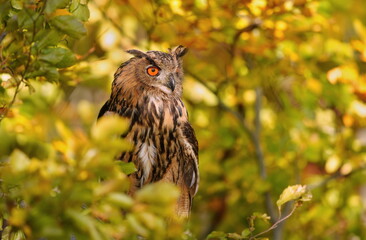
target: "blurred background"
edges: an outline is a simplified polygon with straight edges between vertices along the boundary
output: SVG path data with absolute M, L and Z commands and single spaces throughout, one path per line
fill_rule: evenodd
M 211 0 L 156 0 L 94 0 L 87 3 L 78 1 L 83 7 L 78 16 L 84 17 L 87 34 L 77 39 L 62 40 L 61 44 L 66 46 L 76 55 L 76 64 L 68 68 L 58 68 L 59 78 L 56 85 L 62 99 L 54 109 L 53 121 L 57 122 L 59 118 L 68 119 L 67 126 L 73 133 L 92 125 L 100 108 L 109 97 L 113 75 L 120 64 L 132 57 L 124 51 L 130 49 L 167 51 L 171 46 L 184 45 L 190 49 L 184 60 L 185 77 L 184 88 L 184 100 L 200 146 L 200 188 L 195 198 L 189 227 L 195 239 L 204 239 L 213 231 L 239 234 L 251 224 L 247 221 L 254 212 L 258 215 L 265 213 L 272 219 L 267 222 L 259 220 L 255 222 L 256 231 L 265 230 L 279 218 L 276 201 L 287 186 L 297 184 L 307 185 L 313 196 L 311 201 L 298 208 L 292 216 L 267 235 L 271 239 L 287 239 L 291 240 L 310 239 L 342 239 L 357 240 L 366 239 L 366 8 L 364 0 L 338 0 L 235 0 L 231 1 Z M 282 216 L 288 215 L 291 208 L 291 204 L 282 208 Z M 1 74 L 4 88 L 10 74 Z M 51 84 L 42 86 L 44 91 L 50 95 Z M 57 9 L 52 15 L 63 15 L 64 9 Z M 64 145 L 52 144 L 61 153 Z M 18 114 L 15 100 L 14 109 L 12 115 Z M 24 99 L 18 102 L 19 106 L 25 103 Z M 37 118 L 33 118 L 33 124 L 37 125 Z M 8 94 L 6 103 L 13 94 Z

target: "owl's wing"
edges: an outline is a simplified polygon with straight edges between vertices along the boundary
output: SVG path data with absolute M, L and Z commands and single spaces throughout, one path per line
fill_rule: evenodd
M 103 116 L 110 115 L 118 114 L 119 116 L 127 118 L 131 118 L 132 114 L 132 111 L 128 106 L 125 101 L 126 100 L 121 100 L 114 98 L 111 97 L 102 107 L 98 115 L 98 119 Z
M 110 108 L 110 101 L 108 100 L 102 107 L 100 111 L 99 112 L 97 119 L 98 117 L 98 119 L 103 116 L 106 115 L 107 111 L 108 112 Z
M 195 195 L 198 189 L 199 178 L 198 163 L 198 142 L 195 135 L 194 130 L 190 124 L 187 121 L 183 126 L 182 130 L 183 134 L 184 147 L 185 163 L 183 175 L 185 184 L 189 191 L 191 198 Z
M 189 123 L 185 122 L 181 128 L 182 132 L 182 136 L 180 140 L 183 151 L 183 161 L 180 163 L 183 164 L 180 168 L 182 172 L 182 179 L 178 182 L 178 186 L 180 186 L 181 194 L 178 200 L 177 205 L 177 212 L 178 216 L 183 217 L 188 217 L 192 206 L 192 202 L 193 198 L 197 191 L 198 187 L 199 180 L 198 163 L 198 143 L 193 129 Z

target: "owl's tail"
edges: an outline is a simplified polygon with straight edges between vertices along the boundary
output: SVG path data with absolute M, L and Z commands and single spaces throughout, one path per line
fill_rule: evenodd
M 176 211 L 179 218 L 188 218 L 191 210 L 192 198 L 188 189 L 184 186 L 182 187 L 181 188 L 181 192 L 177 202 Z

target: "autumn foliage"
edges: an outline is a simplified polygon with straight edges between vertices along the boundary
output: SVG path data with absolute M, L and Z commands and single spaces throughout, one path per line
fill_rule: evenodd
M 363 0 L 239 0 L 230 1 L 210 0 L 161 0 L 157 1 L 141 0 L 0 0 L 0 239 L 138 239 L 138 235 L 150 239 L 304 239 L 365 239 L 366 177 L 366 9 Z M 114 72 L 120 64 L 131 57 L 125 50 L 136 48 L 142 50 L 165 50 L 181 44 L 190 49 L 184 60 L 185 75 L 184 100 L 200 145 L 200 186 L 188 223 L 174 219 L 174 204 L 179 193 L 175 186 L 167 184 L 152 184 L 142 189 L 133 197 L 129 196 L 127 175 L 135 170 L 134 165 L 113 161 L 118 152 L 131 148 L 130 144 L 119 137 L 128 125 L 123 119 L 108 117 L 96 123 L 97 113 L 109 94 Z

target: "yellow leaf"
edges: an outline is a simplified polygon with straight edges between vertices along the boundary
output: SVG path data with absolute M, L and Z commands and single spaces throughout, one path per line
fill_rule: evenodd
M 131 208 L 134 204 L 134 203 L 133 199 L 129 196 L 123 193 L 116 193 L 114 192 L 107 195 L 106 200 L 121 207 L 125 209 Z
M 145 228 L 137 218 L 135 215 L 129 214 L 128 214 L 126 218 L 128 224 L 130 225 L 131 229 L 140 235 L 144 237 L 148 236 L 149 231 Z
M 342 117 L 343 122 L 346 127 L 351 127 L 354 123 L 354 117 L 353 119 L 352 115 L 346 114 Z
M 26 154 L 21 151 L 17 149 L 15 150 L 14 150 L 10 157 L 10 163 L 13 171 L 18 171 L 18 172 L 27 170 L 30 164 L 30 160 Z
M 362 40 L 366 41 L 366 30 L 365 25 L 364 27 L 362 23 L 359 19 L 355 19 L 353 25 L 354 23 L 354 28 Z
M 182 8 L 182 4 L 181 0 L 171 0 L 173 1 L 169 1 L 170 6 L 172 11 L 177 14 L 182 15 L 184 15 L 184 12 Z
M 357 100 L 354 100 L 351 104 L 351 112 L 352 112 L 359 116 L 360 117 L 365 118 L 366 116 L 366 104 L 364 104 L 364 103 Z
M 333 84 L 337 83 L 340 78 L 342 77 L 342 73 L 341 68 L 337 67 L 332 69 L 327 72 L 327 78 L 330 83 Z
M 78 112 L 80 116 L 84 122 L 90 124 L 95 121 L 96 116 L 95 115 L 95 109 L 94 105 L 87 101 L 84 100 L 80 102 L 77 107 L 78 108 Z
M 66 139 L 70 139 L 73 135 L 71 131 L 66 127 L 62 121 L 56 121 L 55 125 L 56 125 L 57 130 L 62 137 L 62 138 L 66 140 Z
M 67 154 L 68 148 L 68 147 L 66 143 L 62 141 L 53 141 L 52 144 L 55 149 L 60 152 L 65 154 L 66 152 Z
M 96 197 L 100 197 L 113 192 L 123 191 L 126 190 L 128 183 L 126 177 L 124 177 L 120 179 L 115 179 L 102 182 L 99 187 L 94 188 L 94 194 Z
M 15 208 L 17 209 L 12 209 L 11 214 L 9 218 L 9 221 L 10 225 L 18 227 L 20 227 L 24 225 L 26 220 L 26 213 L 24 209 Z
M 303 197 L 304 195 L 306 198 L 301 200 L 305 201 L 309 201 L 311 199 L 311 195 L 308 194 L 307 190 L 305 185 L 294 185 L 288 187 L 281 193 L 280 197 L 277 202 L 277 205 L 280 210 L 281 208 L 281 206 L 286 203 L 293 200 L 297 200 Z
M 120 136 L 122 134 L 127 130 L 128 126 L 128 120 L 127 120 L 115 115 L 111 115 L 107 116 L 104 116 L 100 119 L 98 121 L 93 127 L 91 131 L 92 136 L 94 140 L 100 141 L 104 141 L 109 140 L 114 137 L 116 136 Z
M 334 155 L 330 156 L 327 160 L 325 165 L 325 169 L 327 173 L 332 173 L 336 172 L 339 168 L 341 164 L 341 162 L 338 156 L 337 155 Z
M 307 80 L 306 84 L 308 88 L 312 91 L 317 94 L 320 94 L 322 91 L 322 84 L 317 80 L 313 78 L 311 78 Z
M 167 204 L 171 203 L 175 203 L 175 202 L 179 195 L 179 191 L 176 186 L 172 184 L 164 182 L 157 182 L 159 183 L 155 183 L 147 185 L 136 193 L 136 199 L 142 202 L 157 203 Z

